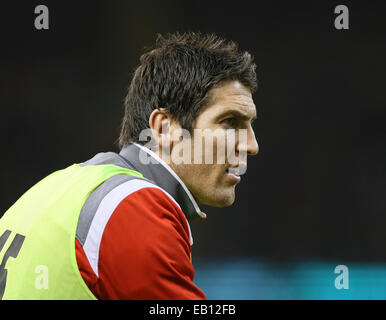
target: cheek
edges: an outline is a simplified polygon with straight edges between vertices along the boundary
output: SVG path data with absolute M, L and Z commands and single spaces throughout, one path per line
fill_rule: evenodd
M 209 186 L 215 191 L 215 189 L 222 186 L 225 173 L 225 169 L 220 165 L 209 165 L 204 167 L 201 173 L 201 175 L 202 183 Z
M 187 172 L 193 179 L 193 183 L 199 185 L 203 188 L 208 187 L 213 188 L 220 183 L 222 178 L 223 178 L 223 174 L 222 174 L 224 170 L 218 166 L 214 165 L 208 165 L 202 164 L 204 165 L 194 165 L 187 169 L 189 171 Z
M 219 165 L 227 163 L 227 156 L 228 152 L 227 147 L 234 148 L 235 144 L 233 140 L 228 140 L 228 131 L 220 129 L 215 130 L 208 130 L 203 132 L 200 138 L 196 135 L 194 141 L 192 145 L 192 153 L 194 156 L 195 161 L 199 161 L 203 164 L 210 165 Z

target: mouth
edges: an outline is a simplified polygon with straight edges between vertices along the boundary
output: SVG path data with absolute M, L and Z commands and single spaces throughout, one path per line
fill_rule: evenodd
M 235 176 L 240 176 L 246 173 L 247 168 L 247 164 L 245 163 L 240 163 L 236 166 L 232 166 L 227 168 L 226 171 L 227 173 L 237 175 Z
M 226 171 L 227 174 L 231 174 L 236 176 L 240 176 L 239 171 L 240 170 L 236 167 L 229 167 L 231 168 L 227 168 Z
M 230 167 L 226 169 L 226 175 L 232 182 L 236 183 L 240 182 L 241 178 L 240 176 L 246 172 L 242 170 L 242 166 L 238 166 L 236 167 Z

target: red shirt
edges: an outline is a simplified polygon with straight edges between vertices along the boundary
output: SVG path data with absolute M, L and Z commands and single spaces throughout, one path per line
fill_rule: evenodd
M 114 209 L 104 228 L 99 247 L 99 258 L 97 264 L 97 275 L 94 271 L 84 250 L 79 241 L 75 240 L 77 262 L 81 274 L 86 284 L 96 297 L 100 299 L 206 299 L 205 295 L 193 282 L 194 271 L 190 258 L 192 246 L 189 226 L 184 214 L 180 208 L 167 193 L 154 185 L 154 187 L 145 187 L 127 195 Z

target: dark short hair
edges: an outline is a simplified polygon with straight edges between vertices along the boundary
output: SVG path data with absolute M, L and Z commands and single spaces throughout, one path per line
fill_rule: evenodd
M 130 142 L 145 143 L 139 140 L 139 135 L 143 129 L 149 128 L 149 117 L 154 109 L 163 108 L 185 129 L 191 131 L 194 127 L 196 118 L 201 110 L 208 102 L 210 98 L 208 93 L 210 89 L 228 80 L 238 80 L 253 93 L 257 87 L 255 68 L 252 56 L 247 52 L 240 51 L 236 43 L 222 38 L 214 34 L 202 34 L 198 32 L 187 32 L 182 34 L 177 32 L 172 34 L 158 35 L 155 45 L 147 50 L 140 58 L 140 64 L 135 71 L 124 102 L 125 110 L 119 140 L 120 147 Z

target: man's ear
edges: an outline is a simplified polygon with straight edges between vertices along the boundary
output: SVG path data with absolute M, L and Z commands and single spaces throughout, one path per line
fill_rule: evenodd
M 153 136 L 155 146 L 157 150 L 162 151 L 162 150 L 168 154 L 171 147 L 172 142 L 170 133 L 171 123 L 171 118 L 169 113 L 163 108 L 153 110 L 149 118 L 149 126 L 152 132 L 152 138 Z

